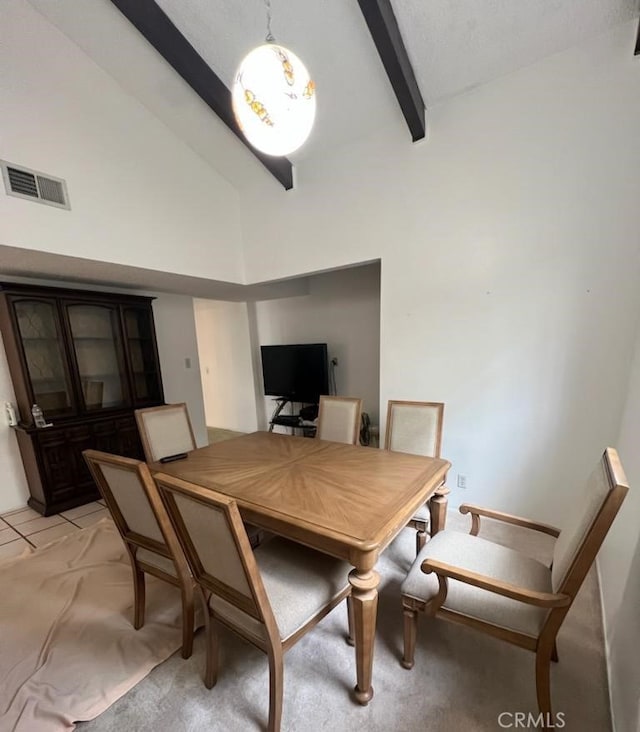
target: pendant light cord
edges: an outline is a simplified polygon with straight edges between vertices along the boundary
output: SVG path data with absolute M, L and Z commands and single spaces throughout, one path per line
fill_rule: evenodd
M 269 43 L 276 41 L 272 33 L 271 26 L 272 13 L 271 12 L 271 0 L 264 0 L 265 2 L 267 22 L 267 34 L 265 39 Z

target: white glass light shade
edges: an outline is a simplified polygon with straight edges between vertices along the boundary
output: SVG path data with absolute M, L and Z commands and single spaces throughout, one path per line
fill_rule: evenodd
M 311 131 L 315 116 L 316 105 L 315 86 L 306 68 L 297 56 L 287 49 L 274 43 L 267 43 L 252 50 L 243 60 L 235 76 L 232 91 L 232 104 L 235 117 L 243 133 L 252 146 L 267 154 L 277 156 L 286 155 L 296 150 L 305 142 Z

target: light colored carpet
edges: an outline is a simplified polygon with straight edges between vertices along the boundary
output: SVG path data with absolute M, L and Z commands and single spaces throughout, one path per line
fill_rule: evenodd
M 0 731 L 55 732 L 74 729 L 74 721 L 92 719 L 144 678 L 154 666 L 166 659 L 181 646 L 181 604 L 179 590 L 153 577 L 147 579 L 146 623 L 141 630 L 135 631 L 132 625 L 133 588 L 130 565 L 121 539 L 112 521 L 104 519 L 92 527 L 76 532 L 21 557 L 2 561 L 0 568 Z
M 502 712 L 537 712 L 533 654 L 441 620 L 421 618 L 414 670 L 407 671 L 399 665 L 402 649 L 402 615 L 398 590 L 414 554 L 414 532 L 406 528 L 382 557 L 378 568 L 382 575 L 374 667 L 374 699 L 368 707 L 360 707 L 348 697 L 355 682 L 354 650 L 345 643 L 346 609 L 342 604 L 285 655 L 283 731 L 312 732 L 321 730 L 383 732 L 465 732 L 499 730 L 498 715 Z M 265 655 L 222 629 L 219 683 L 210 691 L 202 683 L 204 664 L 204 632 L 197 633 L 193 658 L 184 661 L 178 653 L 152 671 L 149 676 L 92 722 L 77 725 L 80 732 L 136 732 L 146 730 L 181 732 L 207 730 L 242 732 L 265 729 L 268 709 L 268 669 Z M 608 732 L 610 723 L 596 572 L 591 572 L 557 638 L 561 662 L 552 667 L 552 690 L 555 712 L 564 712 L 567 732 Z M 547 558 L 552 539 L 513 527 L 493 528 L 488 521 L 482 533 L 508 545 L 523 540 L 532 556 Z M 448 526 L 466 530 L 468 520 L 453 512 Z

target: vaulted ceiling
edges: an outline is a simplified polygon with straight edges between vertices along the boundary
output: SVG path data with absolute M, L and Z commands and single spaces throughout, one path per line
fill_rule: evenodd
M 397 36 L 389 41 L 392 53 L 406 49 L 406 63 L 425 104 L 427 127 L 430 107 L 586 40 L 638 14 L 638 0 L 473 0 L 271 0 L 273 35 L 303 58 L 315 80 L 319 96 L 316 123 L 309 142 L 290 159 L 294 165 L 312 164 L 313 158 L 349 145 L 358 139 L 384 129 L 408 141 L 420 137 L 406 122 L 397 97 L 397 84 L 404 83 L 402 70 L 390 78 L 379 53 L 381 35 L 390 12 Z M 28 0 L 105 69 L 171 126 L 170 116 L 182 102 L 175 91 L 168 98 L 167 85 L 159 82 L 149 65 L 134 63 L 133 43 L 158 56 L 158 64 L 164 63 L 139 30 L 122 33 L 128 6 L 144 16 L 149 7 L 165 18 L 177 35 L 164 40 L 171 56 L 175 54 L 175 37 L 183 37 L 192 53 L 228 88 L 238 63 L 248 50 L 264 40 L 266 32 L 266 0 L 138 0 L 84 0 L 81 13 L 76 0 Z M 263 160 L 286 187 L 286 160 Z M 194 94 L 185 81 L 170 69 L 189 94 Z M 185 140 L 197 149 L 203 140 Z M 209 109 L 212 125 L 220 123 Z

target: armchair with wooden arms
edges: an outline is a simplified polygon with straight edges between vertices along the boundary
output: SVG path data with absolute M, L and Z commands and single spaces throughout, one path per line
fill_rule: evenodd
M 401 588 L 404 617 L 404 648 L 403 667 L 413 668 L 417 626 L 417 613 L 421 611 L 471 627 L 535 653 L 536 686 L 539 709 L 548 721 L 551 717 L 550 661 L 557 661 L 556 636 L 628 491 L 626 478 L 615 448 L 607 448 L 586 484 L 586 490 L 569 525 L 561 531 L 553 527 L 499 512 L 468 505 L 460 506 L 461 513 L 471 515 L 472 527 L 469 535 L 453 531 L 442 531 L 428 542 L 415 561 Z M 481 517 L 501 521 L 557 537 L 551 567 L 515 550 L 478 537 Z

